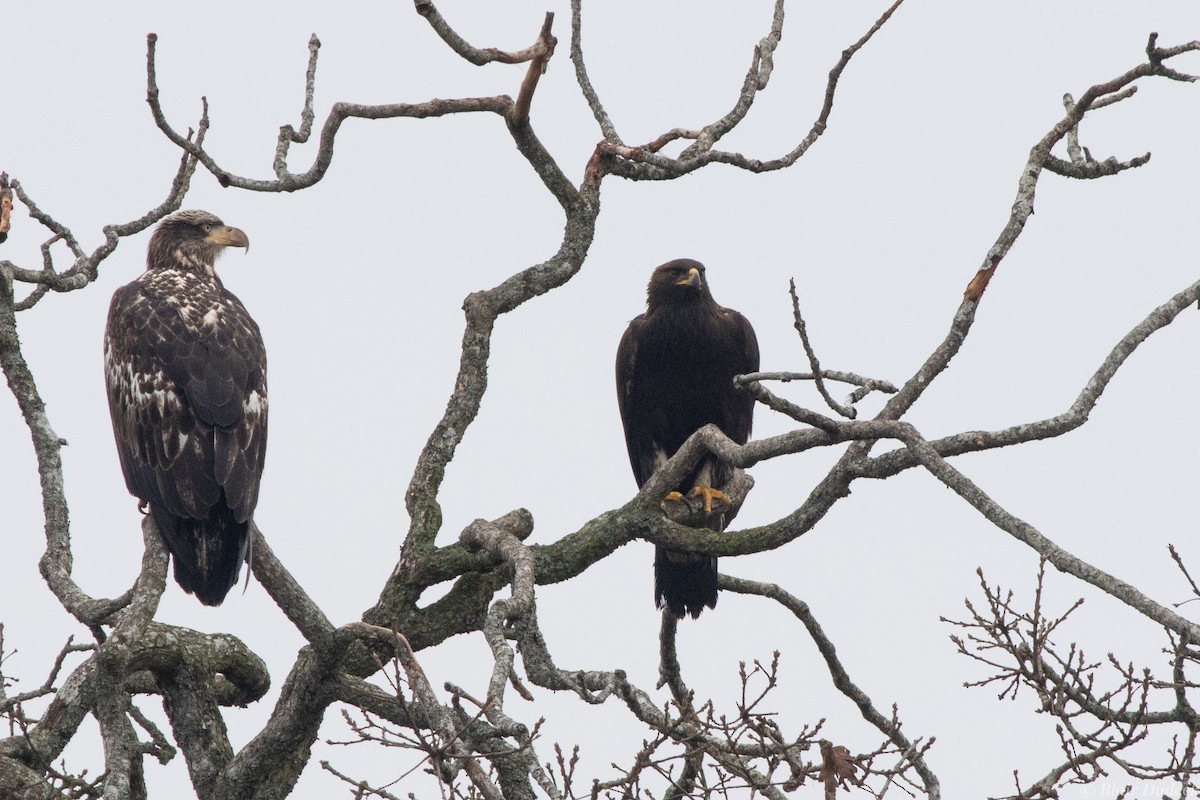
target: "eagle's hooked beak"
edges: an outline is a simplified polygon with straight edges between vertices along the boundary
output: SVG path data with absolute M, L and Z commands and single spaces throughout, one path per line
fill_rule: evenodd
M 698 288 L 701 284 L 701 278 L 699 270 L 694 267 L 689 269 L 687 276 L 681 279 L 677 282 L 677 285 L 687 285 Z
M 247 236 L 241 229 L 231 226 L 217 227 L 210 231 L 206 237 L 207 240 L 216 244 L 227 247 L 243 247 L 248 253 L 249 241 Z

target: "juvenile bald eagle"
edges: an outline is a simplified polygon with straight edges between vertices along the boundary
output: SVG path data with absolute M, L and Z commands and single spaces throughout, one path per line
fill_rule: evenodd
M 181 211 L 163 220 L 150 238 L 146 272 L 114 293 L 109 310 L 104 346 L 107 393 L 118 452 L 128 490 L 146 505 L 172 557 L 176 582 L 206 605 L 219 605 L 238 578 L 242 563 L 248 560 L 249 528 L 257 500 L 265 452 L 267 425 L 266 355 L 259 329 L 239 300 L 222 285 L 213 263 L 225 247 L 248 247 L 248 236 L 206 211 Z
M 755 333 L 747 319 L 738 312 L 718 306 L 710 292 L 702 263 L 680 258 L 657 267 L 650 278 L 646 312 L 631 321 L 620 342 L 615 363 L 619 406 L 631 465 L 639 488 L 698 429 L 712 422 L 737 443 L 746 443 L 751 433 L 754 399 L 734 386 L 733 376 L 759 370 L 759 351 Z M 665 606 L 679 619 L 686 613 L 696 618 L 704 607 L 715 607 L 717 596 L 717 558 L 655 548 L 655 605 Z M 709 454 L 674 488 L 678 493 L 700 496 L 706 510 L 729 503 L 721 489 L 733 475 L 732 467 Z M 724 530 L 725 516 L 715 508 L 707 523 L 713 530 Z

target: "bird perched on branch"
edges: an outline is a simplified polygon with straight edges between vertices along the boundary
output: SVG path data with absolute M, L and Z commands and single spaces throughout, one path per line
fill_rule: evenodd
M 242 563 L 249 560 L 249 534 L 264 462 L 267 428 L 266 354 L 259 329 L 238 298 L 224 288 L 213 264 L 226 247 L 249 247 L 247 234 L 205 211 L 189 210 L 165 218 L 152 234 L 147 255 L 147 271 L 115 292 L 110 304 L 104 346 L 107 393 L 116 442 L 127 487 L 148 509 L 171 555 L 177 584 L 207 605 L 219 605 L 237 581 Z
M 615 363 L 618 399 L 631 466 L 639 488 L 681 447 L 690 435 L 708 423 L 714 423 L 731 439 L 743 445 L 750 437 L 754 402 L 750 395 L 734 387 L 733 376 L 759 370 L 759 348 L 751 323 L 737 311 L 719 306 L 711 295 L 702 263 L 680 258 L 655 268 L 647 289 L 647 311 L 631 321 L 620 342 Z M 717 558 L 709 556 L 671 551 L 659 546 L 655 556 L 655 603 L 681 619 L 686 613 L 696 618 L 704 607 L 715 607 L 717 596 Z M 708 453 L 663 501 L 679 502 L 685 494 L 699 498 L 707 515 L 707 528 L 723 531 L 730 500 L 722 491 L 733 475 L 733 467 Z

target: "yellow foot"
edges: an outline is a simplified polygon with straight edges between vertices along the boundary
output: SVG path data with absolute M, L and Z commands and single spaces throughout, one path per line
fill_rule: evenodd
M 713 510 L 713 502 L 717 501 L 719 511 L 723 511 L 732 506 L 732 501 L 725 493 L 715 488 L 700 486 L 695 486 L 691 492 L 691 496 L 702 498 L 704 511 L 710 514 Z
M 683 495 L 677 491 L 670 491 L 663 499 L 660 505 L 665 508 L 668 503 L 677 503 L 683 501 Z

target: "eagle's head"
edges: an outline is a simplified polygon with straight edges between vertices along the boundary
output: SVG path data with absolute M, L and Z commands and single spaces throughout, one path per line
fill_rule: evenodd
M 647 290 L 648 294 L 648 307 L 653 308 L 664 303 L 683 303 L 703 301 L 713 302 L 706 279 L 704 265 L 694 259 L 676 259 L 657 267 L 652 274 Z
M 249 239 L 241 229 L 225 225 L 216 215 L 200 210 L 184 210 L 165 218 L 154 231 L 148 248 L 147 261 L 149 268 L 170 268 L 215 275 L 213 266 L 216 258 L 226 246 L 249 248 Z

